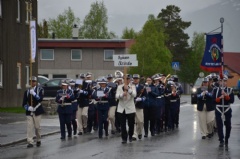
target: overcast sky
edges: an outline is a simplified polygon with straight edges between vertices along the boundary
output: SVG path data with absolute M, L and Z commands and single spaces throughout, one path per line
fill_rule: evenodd
M 196 24 L 199 20 L 193 17 L 189 18 L 192 14 L 205 9 L 210 6 L 214 6 L 214 5 L 224 1 L 230 1 L 238 2 L 233 4 L 239 6 L 240 9 L 240 0 L 103 0 L 105 5 L 107 9 L 108 19 L 108 30 L 116 33 L 120 37 L 122 34 L 122 32 L 125 27 L 132 28 L 136 31 L 140 31 L 146 21 L 149 14 L 157 16 L 161 9 L 165 9 L 167 5 L 174 5 L 178 6 L 181 10 L 180 15 L 184 21 L 192 19 L 196 21 Z M 89 12 L 91 4 L 98 0 L 38 0 L 38 14 L 39 22 L 44 19 L 55 18 L 65 10 L 69 7 L 71 7 L 75 15 L 75 16 L 79 17 L 82 22 L 85 17 Z M 215 15 L 214 19 L 210 19 L 210 21 L 216 20 L 212 26 L 211 23 L 213 22 L 207 22 L 210 26 L 206 28 L 202 26 L 197 25 L 197 26 L 193 24 L 192 27 L 195 27 L 189 29 L 191 35 L 195 31 L 203 31 L 202 29 L 210 29 L 206 31 L 211 31 L 214 27 L 219 25 L 219 17 Z M 236 51 L 235 49 L 230 51 L 240 52 L 240 42 L 238 47 Z M 240 25 L 240 17 L 238 20 Z M 238 27 L 237 31 L 240 32 Z M 204 17 L 202 20 L 204 21 Z M 103 1 L 99 0 L 97 1 Z M 238 39 L 239 42 L 239 36 Z
M 142 27 L 146 19 L 149 14 L 154 14 L 156 17 L 160 11 L 168 5 L 173 4 L 181 8 L 181 16 L 206 7 L 210 5 L 220 1 L 221 0 L 104 0 L 104 3 L 107 9 L 107 12 L 110 24 L 115 18 L 122 15 L 123 16 L 129 15 L 135 17 L 142 17 L 142 24 L 139 25 Z M 38 0 L 38 6 L 39 20 L 53 18 L 60 14 L 69 7 L 71 7 L 77 17 L 82 21 L 89 12 L 91 4 L 97 0 Z M 115 28 L 119 28 L 111 25 L 110 31 L 116 32 L 117 34 L 121 34 L 123 29 L 126 27 L 130 27 L 134 26 L 134 20 L 131 24 L 122 24 L 123 28 L 120 30 L 115 30 Z M 140 30 L 141 28 L 135 28 L 136 30 Z M 121 21 L 121 19 L 118 20 Z M 140 24 L 135 25 L 136 26 Z

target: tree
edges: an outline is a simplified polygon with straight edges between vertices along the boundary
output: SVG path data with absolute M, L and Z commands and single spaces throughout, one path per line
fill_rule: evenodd
M 204 33 L 200 33 L 194 32 L 193 37 L 193 39 L 191 45 L 191 50 L 188 54 L 187 58 L 186 58 L 184 63 L 182 64 L 181 69 L 178 74 L 180 79 L 185 82 L 191 84 L 189 83 L 194 83 L 198 76 L 199 76 L 199 72 L 203 72 L 202 71 L 200 68 L 201 61 L 203 57 L 205 45 Z
M 57 38 L 72 38 L 72 29 L 74 25 L 74 24 L 79 25 L 80 23 L 80 19 L 76 17 L 75 16 L 71 8 L 69 6 L 67 11 L 66 9 L 62 14 L 58 15 L 56 19 L 52 19 L 50 18 L 48 22 L 49 30 L 50 32 L 54 32 Z
M 136 33 L 133 28 L 129 29 L 126 27 L 123 31 L 122 39 L 135 39 L 137 35 L 137 31 Z
M 46 20 L 44 18 L 43 23 L 43 38 L 48 38 L 49 37 L 48 28 L 48 24 Z
M 170 52 L 165 45 L 165 39 L 164 34 L 162 29 L 156 28 L 156 24 L 160 24 L 159 20 L 153 19 L 149 19 L 145 24 L 142 30 L 136 37 L 136 42 L 132 46 L 130 49 L 130 53 L 132 54 L 136 54 L 137 56 L 138 63 L 138 67 L 131 67 L 130 69 L 130 73 L 140 73 L 141 75 L 148 76 L 152 76 L 152 75 L 160 72 L 163 73 L 169 73 L 171 70 L 171 65 L 170 65 L 172 58 L 172 56 Z M 163 24 L 162 27 L 163 28 Z
M 42 23 L 38 23 L 40 24 L 37 24 L 37 32 L 38 38 L 43 38 L 43 27 Z
M 107 24 L 108 22 L 107 10 L 105 6 L 103 1 L 101 2 L 95 1 L 97 2 L 92 3 L 91 6 L 90 12 L 86 15 L 84 20 L 83 25 L 80 30 L 80 34 L 83 38 L 96 39 L 108 39 L 116 37 L 115 33 L 112 32 L 108 32 Z
M 48 38 L 49 36 L 48 29 L 48 25 L 46 20 L 44 18 L 42 23 L 41 21 L 38 25 L 37 31 L 38 33 L 38 38 Z
M 187 22 L 183 21 L 181 17 L 179 16 L 180 10 L 181 12 L 180 8 L 174 5 L 169 5 L 165 8 L 167 9 L 162 9 L 160 13 L 159 13 L 157 17 L 162 20 L 165 25 L 165 34 L 169 35 L 168 36 L 168 38 L 165 43 L 168 48 L 171 52 L 173 56 L 173 61 L 177 61 L 181 63 L 181 65 L 184 61 L 187 55 L 190 50 L 189 49 L 188 41 L 189 37 L 188 34 L 184 33 L 184 30 L 188 28 L 191 24 L 191 22 Z

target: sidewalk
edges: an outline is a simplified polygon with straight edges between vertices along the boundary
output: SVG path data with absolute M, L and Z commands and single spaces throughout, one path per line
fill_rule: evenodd
M 25 114 L 5 113 L 1 113 L 0 111 L 0 147 L 2 147 L 16 144 L 22 142 L 26 141 L 27 127 Z M 42 116 L 41 125 L 41 133 L 42 137 L 45 136 L 56 133 L 58 133 L 60 132 L 59 127 L 59 120 L 57 115 L 53 115 L 49 116 L 44 115 Z
M 13 145 L 22 142 L 26 141 L 27 127 L 26 117 L 25 114 L 7 113 L 1 113 L 0 111 L 0 147 L 3 147 Z M 60 132 L 58 115 L 44 115 L 42 116 L 41 125 L 41 133 L 42 137 Z M 181 104 L 188 103 L 185 101 L 181 101 Z

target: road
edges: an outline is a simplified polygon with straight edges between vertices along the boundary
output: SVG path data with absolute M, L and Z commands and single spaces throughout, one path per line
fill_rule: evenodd
M 231 136 L 229 142 L 229 149 L 227 150 L 218 147 L 219 144 L 217 134 L 214 135 L 213 138 L 203 140 L 199 131 L 198 118 L 197 116 L 196 105 L 190 105 L 190 96 L 183 96 L 181 99 L 188 102 L 181 105 L 180 122 L 179 128 L 169 133 L 162 133 L 157 136 L 145 138 L 140 141 L 135 141 L 131 143 L 123 144 L 122 145 L 120 136 L 118 135 L 106 137 L 98 140 L 96 132 L 91 134 L 80 136 L 76 136 L 65 141 L 59 139 L 60 135 L 58 134 L 45 137 L 42 140 L 42 146 L 38 148 L 36 147 L 29 149 L 26 148 L 26 143 L 17 145 L 13 147 L 8 147 L 0 149 L 1 159 L 11 159 L 15 158 L 22 159 L 76 159 L 74 158 L 83 159 L 127 159 L 154 159 L 158 158 L 163 159 L 221 159 L 229 158 L 234 159 L 240 159 L 240 122 L 239 118 L 240 110 L 240 101 L 235 97 L 235 102 L 232 106 L 233 112 Z

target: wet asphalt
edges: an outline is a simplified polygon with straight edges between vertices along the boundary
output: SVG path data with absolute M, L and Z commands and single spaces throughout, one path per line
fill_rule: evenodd
M 134 159 L 138 158 L 143 159 L 153 159 L 157 158 L 168 159 L 223 159 L 227 158 L 236 159 L 240 159 L 240 121 L 239 117 L 240 111 L 240 101 L 235 97 L 235 102 L 232 106 L 233 113 L 232 122 L 232 129 L 231 136 L 229 140 L 229 149 L 221 148 L 218 147 L 219 143 L 216 132 L 212 138 L 203 140 L 199 131 L 198 118 L 197 116 L 196 105 L 190 105 L 190 96 L 183 96 L 181 100 L 186 102 L 181 104 L 180 123 L 179 128 L 171 132 L 164 132 L 159 135 L 154 136 L 150 136 L 141 140 L 135 141 L 131 143 L 122 144 L 120 134 L 111 135 L 102 139 L 98 139 L 97 132 L 94 132 L 80 136 L 75 136 L 64 141 L 60 141 L 60 133 L 54 133 L 51 135 L 47 135 L 42 138 L 42 146 L 29 149 L 26 148 L 26 142 L 22 142 L 8 145 L 0 148 L 0 159 L 24 158 L 49 159 L 57 159 L 74 158 L 85 159 L 89 158 L 98 159 Z M 21 117 L 24 120 L 16 122 L 11 121 L 7 124 L 0 123 L 0 131 L 2 136 L 6 135 L 6 137 L 0 137 L 1 144 L 3 138 L 9 138 L 11 133 L 18 131 L 19 127 L 23 130 L 26 129 L 26 124 L 24 128 L 25 116 L 19 115 L 19 121 Z M 46 133 L 53 131 L 58 131 L 59 128 L 57 116 L 43 117 L 42 131 Z M 23 131 L 21 136 L 27 135 Z M 6 125 L 10 126 L 9 127 L 8 131 Z M 48 132 L 45 130 L 49 129 Z M 0 114 L 2 119 L 2 114 Z

